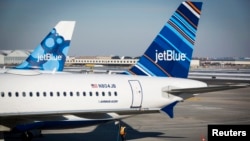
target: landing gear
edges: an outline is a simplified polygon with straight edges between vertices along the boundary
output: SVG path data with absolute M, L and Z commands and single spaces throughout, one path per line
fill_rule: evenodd
M 21 137 L 22 141 L 31 141 L 33 137 L 33 134 L 29 131 L 25 131 L 27 132 L 22 133 Z

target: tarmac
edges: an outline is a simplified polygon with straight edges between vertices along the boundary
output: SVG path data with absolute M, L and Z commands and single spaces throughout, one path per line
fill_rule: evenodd
M 170 118 L 166 115 L 162 113 L 139 115 L 122 120 L 122 123 L 126 125 L 127 129 L 127 141 L 207 141 L 207 128 L 209 124 L 223 124 L 250 125 L 250 87 L 237 89 L 206 93 L 187 100 L 176 105 L 174 111 L 174 118 Z M 43 135 L 41 138 L 35 138 L 31 141 L 53 141 L 57 140 L 64 141 L 121 141 L 118 132 L 118 126 L 113 122 L 100 125 L 81 128 L 61 130 L 46 130 L 42 131 Z M 210 81 L 206 81 L 210 84 L 230 83 L 226 81 L 221 81 L 214 80 Z

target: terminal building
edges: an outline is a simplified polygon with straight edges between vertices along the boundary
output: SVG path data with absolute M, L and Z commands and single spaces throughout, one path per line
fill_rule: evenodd
M 117 57 L 107 56 L 83 56 L 81 57 L 68 57 L 66 61 L 66 64 L 69 65 L 109 65 L 107 66 L 113 65 L 111 66 L 115 65 L 120 66 L 118 65 L 127 66 L 134 65 L 138 60 L 137 58 L 125 57 L 119 58 L 116 56 Z
M 22 50 L 0 50 L 0 65 L 14 65 L 19 64 L 25 60 L 29 55 L 31 52 L 32 51 Z
M 80 56 L 74 57 L 68 56 L 66 60 L 66 66 L 118 66 L 128 66 L 133 65 L 138 61 L 138 57 L 133 58 L 131 57 L 125 56 L 121 57 L 117 56 Z M 250 58 L 240 58 L 234 59 L 236 58 L 216 59 L 201 59 L 197 58 L 191 60 L 191 68 L 208 67 L 212 66 L 223 67 L 230 66 L 245 67 L 250 68 Z M 8 66 L 15 65 L 19 64 L 27 58 L 31 52 L 31 50 L 0 50 L 0 65 L 3 66 Z

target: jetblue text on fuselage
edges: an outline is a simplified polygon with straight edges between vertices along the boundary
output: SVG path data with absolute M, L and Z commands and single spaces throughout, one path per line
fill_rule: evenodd
M 185 61 L 186 59 L 186 54 L 184 53 L 176 53 L 175 50 L 165 50 L 162 52 L 158 52 L 158 50 L 155 50 L 155 63 L 157 63 L 159 61 Z
M 47 54 L 39 55 L 38 54 L 37 62 L 42 61 L 56 60 L 57 61 L 62 60 L 62 56 L 60 55 L 53 56 L 53 54 L 49 53 L 45 53 Z

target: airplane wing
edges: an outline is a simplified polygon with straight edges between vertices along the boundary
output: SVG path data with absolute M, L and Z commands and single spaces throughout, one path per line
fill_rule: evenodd
M 26 131 L 34 129 L 56 129 L 67 128 L 84 127 L 99 124 L 118 120 L 129 117 L 129 115 L 120 115 L 116 113 L 104 113 L 100 112 L 92 113 L 85 113 L 84 111 L 80 111 L 76 114 L 70 114 L 66 113 L 56 114 L 44 114 L 40 113 L 40 116 L 37 112 L 37 115 L 21 115 L 17 116 L 17 115 L 2 117 L 0 118 L 1 124 L 6 130 L 10 130 L 11 129 L 17 131 Z
M 225 90 L 234 89 L 242 88 L 250 86 L 250 84 L 245 84 L 245 83 L 243 84 L 238 84 L 222 85 L 217 85 L 205 87 L 193 88 L 182 88 L 172 89 L 164 91 L 165 92 L 166 92 L 173 95 L 178 96 L 183 98 L 184 100 L 194 96 L 194 94 L 198 94 L 210 92 Z
M 67 128 L 84 127 L 103 123 L 120 120 L 126 118 L 127 118 L 135 114 L 142 113 L 157 113 L 161 110 L 158 108 L 154 108 L 156 109 L 148 109 L 144 110 L 140 109 L 136 109 L 130 110 L 132 109 L 110 110 L 96 110 L 95 112 L 80 110 L 82 111 L 71 111 L 44 113 L 26 113 L 15 115 L 2 115 L 2 117 L 0 117 L 1 124 L 6 131 L 10 130 L 11 129 L 19 132 L 24 131 L 26 131 L 34 129 L 56 129 Z

